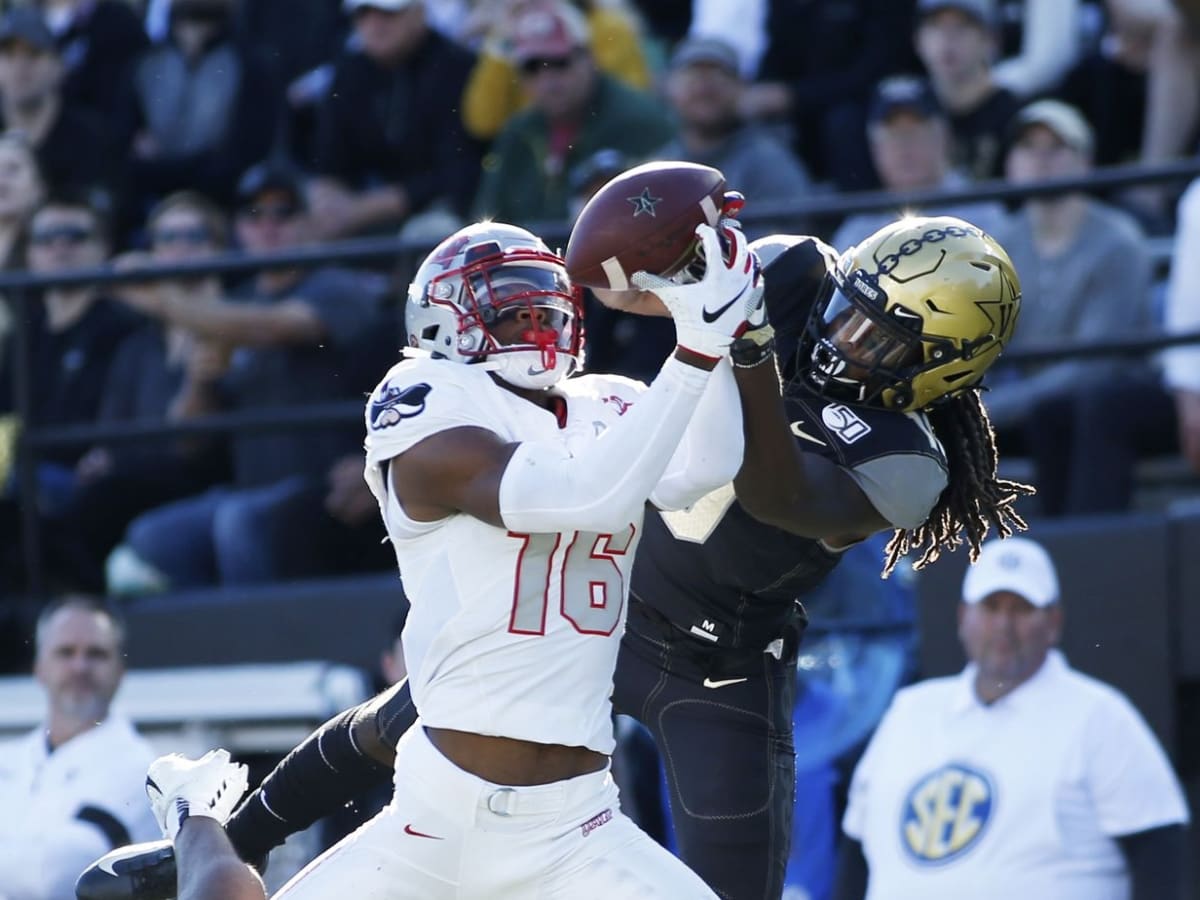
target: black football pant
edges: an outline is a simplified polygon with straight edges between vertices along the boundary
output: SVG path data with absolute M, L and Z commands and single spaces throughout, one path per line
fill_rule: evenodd
M 795 779 L 792 716 L 795 698 L 795 655 L 799 632 L 787 639 L 779 659 L 765 652 L 723 651 L 707 647 L 675 628 L 643 603 L 633 600 L 615 674 L 615 709 L 640 721 L 652 733 L 666 772 L 673 822 L 681 858 L 722 897 L 732 900 L 778 900 L 782 893 L 790 844 Z

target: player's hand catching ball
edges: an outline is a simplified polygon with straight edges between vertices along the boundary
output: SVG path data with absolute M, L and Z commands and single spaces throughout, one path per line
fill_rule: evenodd
M 726 228 L 721 232 L 704 223 L 695 229 L 706 263 L 703 276 L 699 281 L 683 284 L 643 271 L 635 272 L 630 280 L 637 289 L 654 293 L 669 310 L 675 322 L 677 342 L 681 347 L 710 358 L 725 357 L 733 340 L 765 319 L 762 278 L 759 266 L 741 230 Z M 724 257 L 722 251 L 722 233 L 727 246 Z

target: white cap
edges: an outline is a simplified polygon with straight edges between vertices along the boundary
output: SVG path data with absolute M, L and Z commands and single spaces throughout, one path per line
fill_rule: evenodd
M 967 570 L 962 589 L 963 602 L 973 604 L 996 592 L 1007 591 L 1020 595 L 1035 607 L 1046 607 L 1059 601 L 1059 586 L 1055 566 L 1049 554 L 1041 545 L 1030 539 L 1017 536 L 1004 539 L 994 539 L 983 543 L 978 559 Z

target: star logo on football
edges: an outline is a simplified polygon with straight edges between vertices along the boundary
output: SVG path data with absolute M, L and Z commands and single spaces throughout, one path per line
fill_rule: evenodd
M 650 192 L 648 187 L 644 187 L 640 195 L 626 198 L 634 207 L 633 218 L 644 213 L 652 217 L 656 217 L 656 206 L 664 199 L 660 197 L 654 197 Z

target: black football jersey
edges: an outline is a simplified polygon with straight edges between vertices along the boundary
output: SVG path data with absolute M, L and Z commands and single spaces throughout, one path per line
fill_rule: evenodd
M 803 594 L 817 585 L 837 564 L 841 555 L 827 549 L 820 541 L 792 534 L 754 520 L 738 503 L 731 484 L 703 498 L 689 510 L 648 514 L 632 577 L 632 593 L 683 630 L 708 643 L 734 647 L 763 647 L 778 636 Z M 794 436 L 802 452 L 818 454 L 844 468 L 885 518 L 898 527 L 914 527 L 924 521 L 947 483 L 946 455 L 925 416 L 847 406 L 809 393 L 789 394 L 785 404 Z M 779 260 L 813 252 L 794 245 Z M 792 314 L 812 299 L 792 297 Z M 791 282 L 815 290 L 817 282 L 808 277 Z M 765 269 L 769 294 L 773 263 Z

